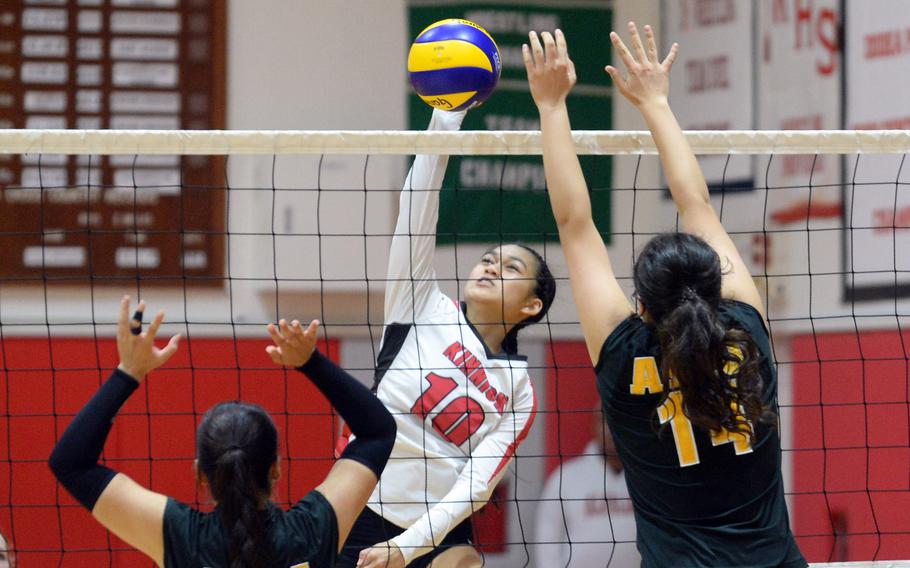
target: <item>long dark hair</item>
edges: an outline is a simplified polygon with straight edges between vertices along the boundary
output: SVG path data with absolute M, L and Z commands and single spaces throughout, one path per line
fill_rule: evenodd
M 256 568 L 269 566 L 274 555 L 267 537 L 266 521 L 262 506 L 271 493 L 270 469 L 277 459 L 278 437 L 276 427 L 267 412 L 255 404 L 234 401 L 220 403 L 209 410 L 202 419 L 197 432 L 197 450 L 198 467 L 207 478 L 213 497 L 217 503 L 229 542 L 229 559 L 231 568 Z
M 518 332 L 523 328 L 533 323 L 539 322 L 545 317 L 553 302 L 556 292 L 556 281 L 551 272 L 545 259 L 534 249 L 524 244 L 516 242 L 514 243 L 503 243 L 517 246 L 529 252 L 535 259 L 537 263 L 537 272 L 535 278 L 535 287 L 532 293 L 542 301 L 542 308 L 538 313 L 523 320 L 510 329 L 503 340 L 501 347 L 504 352 L 510 354 L 517 354 L 517 342 Z
M 675 378 L 682 394 L 684 414 L 695 424 L 716 433 L 724 430 L 753 437 L 753 426 L 766 415 L 761 398 L 763 382 L 760 372 L 758 350 L 750 335 L 742 329 L 724 327 L 717 314 L 721 300 L 722 267 L 718 253 L 701 238 L 685 233 L 668 233 L 655 236 L 639 255 L 634 268 L 634 283 L 637 294 L 655 325 L 661 352 L 661 374 L 665 387 L 665 399 L 669 394 L 670 377 Z

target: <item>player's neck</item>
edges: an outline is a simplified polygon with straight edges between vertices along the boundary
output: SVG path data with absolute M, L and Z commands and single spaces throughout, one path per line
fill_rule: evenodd
M 466 316 L 485 344 L 489 352 L 493 353 L 497 353 L 501 350 L 501 346 L 508 330 L 501 320 L 497 322 L 495 318 L 483 313 L 471 304 L 467 304 L 465 312 Z

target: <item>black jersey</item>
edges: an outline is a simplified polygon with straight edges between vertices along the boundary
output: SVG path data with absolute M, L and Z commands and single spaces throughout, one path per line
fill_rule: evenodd
M 338 548 L 338 536 L 337 521 L 334 511 L 323 495 L 312 490 L 308 495 L 293 506 L 288 512 L 272 504 L 262 513 L 267 516 L 268 533 L 275 553 L 275 567 L 328 568 L 334 565 Z M 165 568 L 219 568 L 228 566 L 228 541 L 218 512 L 202 513 L 169 497 L 164 514 L 164 530 Z
M 624 321 L 605 341 L 596 370 L 598 388 L 618 452 L 625 467 L 626 478 L 635 513 L 638 545 L 644 567 L 807 566 L 790 531 L 782 482 L 779 432 L 771 424 L 755 424 L 753 444 L 744 436 L 723 432 L 715 435 L 690 423 L 680 409 L 681 395 L 659 377 L 660 351 L 655 329 L 635 315 Z M 777 413 L 777 377 L 773 362 L 768 334 L 761 316 L 753 307 L 740 302 L 723 301 L 718 314 L 726 326 L 740 328 L 751 335 L 761 356 L 760 371 L 764 380 L 763 403 Z M 670 397 L 664 402 L 664 388 L 670 387 Z

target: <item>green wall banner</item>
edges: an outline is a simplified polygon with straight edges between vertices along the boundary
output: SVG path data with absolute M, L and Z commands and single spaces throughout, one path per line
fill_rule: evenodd
M 610 60 L 609 32 L 612 28 L 611 2 L 603 0 L 543 0 L 519 2 L 489 0 L 485 2 L 409 0 L 409 43 L 428 25 L 446 18 L 465 18 L 483 26 L 498 43 L 503 66 L 501 78 L 495 92 L 483 105 L 468 112 L 461 130 L 539 130 L 539 117 L 529 91 L 521 50 L 530 30 L 551 31 L 558 28 L 565 32 L 579 81 L 567 101 L 574 130 L 606 130 L 612 127 L 611 83 L 603 68 Z M 467 242 L 525 241 L 540 242 L 556 238 L 556 228 L 548 201 L 543 165 L 540 156 L 455 156 L 450 160 L 442 194 L 438 231 L 440 243 Z M 595 223 L 608 239 L 610 226 L 611 158 L 589 156 L 580 158 L 592 196 Z M 432 109 L 414 94 L 408 98 L 410 129 L 426 129 Z

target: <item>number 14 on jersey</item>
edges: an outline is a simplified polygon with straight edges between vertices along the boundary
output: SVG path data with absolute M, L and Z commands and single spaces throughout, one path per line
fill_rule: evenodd
M 683 395 L 679 390 L 675 380 L 671 377 L 669 382 L 670 390 L 666 398 L 657 410 L 660 424 L 670 424 L 676 448 L 680 466 L 685 467 L 701 463 L 694 435 L 693 425 L 683 411 Z M 663 392 L 664 388 L 654 357 L 636 357 L 634 362 L 633 379 L 630 389 L 632 395 L 643 395 Z M 751 439 L 744 434 L 722 430 L 711 434 L 713 446 L 732 443 L 737 456 L 752 452 Z M 728 363 L 727 374 L 734 375 L 737 367 L 734 363 Z

